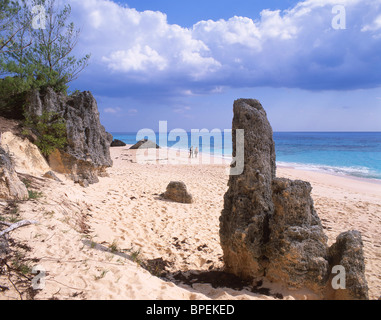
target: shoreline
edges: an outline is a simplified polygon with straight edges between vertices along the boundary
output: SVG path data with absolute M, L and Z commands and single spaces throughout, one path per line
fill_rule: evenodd
M 285 157 L 286 161 L 280 160 L 277 156 L 277 164 L 279 167 L 284 166 L 303 170 L 320 172 L 340 176 L 347 176 L 364 181 L 373 181 L 373 183 L 381 183 L 381 168 L 375 161 L 379 155 L 379 149 L 378 147 L 374 149 L 375 154 L 369 154 L 369 161 L 365 157 L 363 161 L 357 160 L 351 161 L 352 154 L 345 154 L 341 155 L 342 148 L 336 149 L 329 148 L 329 152 L 333 152 L 333 156 L 328 159 L 326 155 L 321 160 L 318 152 L 317 157 L 310 158 L 312 156 L 292 157 L 296 159 L 290 159 L 289 157 Z M 223 145 L 221 150 L 218 146 L 217 154 L 209 152 L 210 156 L 227 161 L 231 159 L 231 146 L 226 150 L 224 150 L 225 145 Z M 346 143 L 353 143 L 356 147 L 358 144 L 358 137 L 352 141 L 351 135 L 348 139 L 343 142 L 343 146 L 346 146 Z M 284 149 L 282 140 L 291 138 L 287 136 L 279 136 L 279 149 Z M 308 132 L 274 132 L 274 135 L 288 133 L 293 134 L 310 133 Z M 112 134 L 124 136 L 125 134 L 135 136 L 134 133 L 117 132 Z M 309 132 L 315 134 L 331 134 L 340 133 L 340 132 Z M 342 132 L 344 134 L 354 134 L 365 133 L 367 132 Z M 189 152 L 189 146 L 181 145 L 180 148 Z M 357 157 L 358 152 L 355 152 L 353 157 Z M 368 132 L 371 133 L 381 133 L 379 132 Z M 188 136 L 192 132 L 187 132 Z M 163 147 L 171 148 L 166 145 Z M 298 145 L 298 140 L 295 145 Z M 350 147 L 348 150 L 352 150 Z
M 292 169 L 298 171 L 315 173 L 342 178 L 352 180 L 356 180 L 362 182 L 373 183 L 371 184 L 381 185 L 381 179 L 371 178 L 359 177 L 348 174 L 343 174 L 331 172 L 322 169 L 318 170 L 312 169 L 310 170 L 302 168 L 298 168 L 294 166 L 293 167 L 291 162 L 290 165 L 286 165 L 288 164 L 284 162 L 281 164 L 277 164 L 277 168 Z
M 331 176 L 364 182 L 373 183 L 371 184 L 381 185 L 381 179 L 374 178 L 360 177 L 352 175 L 345 173 L 333 172 L 320 168 L 317 169 L 315 168 L 308 169 L 309 164 L 297 163 L 289 163 L 281 161 L 276 162 L 277 169 L 282 168 L 291 169 L 304 172 L 310 172 L 324 174 Z M 212 154 L 203 152 L 199 152 L 199 158 L 189 158 L 188 164 L 193 165 L 230 165 L 232 160 L 232 156 L 226 156 L 217 154 Z M 181 154 L 174 157 L 184 161 L 184 154 L 189 155 L 189 150 L 177 148 L 169 147 L 157 149 L 160 155 L 160 150 L 164 150 L 169 153 L 179 153 Z M 197 160 L 202 160 L 203 155 L 206 159 L 210 159 L 210 163 L 203 163 Z M 187 164 L 182 161 L 179 163 L 167 163 L 173 165 L 178 164 L 180 165 Z M 124 149 L 128 150 L 132 145 L 127 144 Z M 300 168 L 297 166 L 303 166 L 303 165 L 307 167 Z M 218 159 L 217 163 L 215 163 L 214 159 Z

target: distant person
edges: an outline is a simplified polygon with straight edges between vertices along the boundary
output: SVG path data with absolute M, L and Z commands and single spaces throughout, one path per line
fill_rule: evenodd
M 195 158 L 197 158 L 199 152 L 198 147 L 196 147 L 195 152 Z
M 190 151 L 189 158 L 193 158 L 193 145 L 190 149 Z

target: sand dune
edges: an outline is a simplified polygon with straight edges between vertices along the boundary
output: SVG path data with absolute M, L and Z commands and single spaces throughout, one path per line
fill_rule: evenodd
M 20 215 L 24 218 L 38 220 L 40 224 L 15 230 L 11 236 L 31 248 L 26 254 L 29 259 L 35 259 L 32 265 L 40 265 L 46 270 L 45 287 L 35 295 L 35 299 L 204 299 L 276 299 L 272 295 L 249 291 L 248 287 L 242 286 L 238 289 L 214 287 L 210 284 L 198 282 L 187 284 L 180 280 L 188 274 L 219 270 L 223 269 L 222 252 L 219 243 L 219 218 L 223 205 L 223 196 L 227 189 L 226 164 L 210 165 L 198 165 L 195 159 L 191 163 L 186 153 L 180 155 L 180 165 L 159 164 L 154 161 L 136 163 L 136 152 L 124 147 L 111 149 L 114 166 L 108 170 L 109 177 L 101 178 L 99 183 L 84 189 L 61 176 L 62 183 L 49 180 L 40 181 L 40 190 L 43 194 L 43 198 L 19 204 Z M 310 181 L 313 187 L 313 197 L 315 205 L 331 244 L 339 233 L 353 229 L 362 231 L 366 261 L 366 274 L 370 290 L 370 299 L 377 299 L 381 294 L 381 239 L 378 234 L 381 223 L 381 184 L 289 168 L 278 168 L 278 176 Z M 194 199 L 194 204 L 179 204 L 160 198 L 169 181 L 183 180 Z M 303 295 L 290 292 L 271 284 L 262 284 L 272 289 L 270 293 L 281 293 L 284 299 L 303 299 Z M 0 276 L 1 281 L 11 289 L 0 293 L 0 299 L 18 299 L 19 295 L 6 278 Z M 162 273 L 162 263 L 166 264 L 167 278 L 163 279 L 154 276 Z M 164 157 L 174 158 L 176 154 L 172 152 Z

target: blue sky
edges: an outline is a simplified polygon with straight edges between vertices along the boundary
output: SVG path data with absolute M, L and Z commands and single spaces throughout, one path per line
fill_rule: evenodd
M 294 6 L 299 1 L 283 0 L 257 1 L 249 0 L 221 0 L 217 2 L 208 0 L 181 1 L 171 0 L 125 0 L 116 2 L 127 5 L 140 11 L 148 10 L 159 11 L 166 13 L 169 24 L 176 24 L 190 28 L 196 23 L 202 20 L 216 20 L 223 19 L 227 20 L 235 15 L 248 17 L 254 19 L 260 18 L 260 12 L 264 9 L 278 10 L 277 9 L 285 10 Z
M 381 0 L 339 0 L 273 1 L 236 0 L 204 1 L 134 0 L 117 1 L 103 0 L 68 0 L 72 8 L 72 19 L 81 30 L 81 36 L 75 54 L 92 53 L 89 67 L 71 85 L 71 89 L 90 90 L 97 99 L 102 122 L 109 132 L 133 132 L 145 128 L 157 130 L 159 121 L 166 120 L 169 128 L 198 129 L 231 128 L 233 101 L 239 98 L 254 98 L 260 100 L 267 112 L 274 131 L 381 131 Z M 338 3 L 340 11 L 332 11 Z

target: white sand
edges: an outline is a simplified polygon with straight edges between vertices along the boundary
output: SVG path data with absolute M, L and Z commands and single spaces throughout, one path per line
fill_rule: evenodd
M 219 218 L 223 205 L 223 196 L 227 189 L 228 176 L 225 172 L 227 165 L 206 165 L 188 164 L 176 165 L 156 164 L 153 160 L 145 164 L 136 163 L 135 152 L 123 148 L 111 148 L 114 166 L 108 170 L 109 177 L 100 178 L 100 182 L 85 189 L 62 177 L 63 183 L 47 180 L 42 183 L 43 198 L 36 201 L 29 201 L 19 206 L 22 218 L 38 220 L 41 224 L 18 229 L 12 233 L 12 237 L 32 247 L 27 257 L 39 259 L 33 264 L 40 264 L 46 271 L 45 286 L 34 299 L 266 299 L 274 298 L 252 293 L 246 290 L 238 291 L 225 288 L 213 288 L 208 284 L 178 285 L 172 282 L 159 279 L 140 267 L 137 261 L 160 258 L 172 263 L 167 269 L 172 273 L 178 271 L 218 269 L 222 267 L 222 251 L 219 244 Z M 366 274 L 370 290 L 370 299 L 377 299 L 381 294 L 381 241 L 379 230 L 381 226 L 381 184 L 318 173 L 279 167 L 278 176 L 309 181 L 312 185 L 315 205 L 331 244 L 340 232 L 356 229 L 362 232 L 366 261 Z M 194 199 L 194 204 L 181 204 L 162 200 L 158 195 L 164 192 L 169 181 L 183 180 Z M 0 276 L 0 282 L 12 289 L 0 293 L 0 299 L 18 299 L 19 295 L 5 277 Z M 283 292 L 286 299 L 304 297 Z M 82 234 L 85 224 L 90 227 L 90 234 Z M 189 162 L 185 153 L 181 158 L 183 163 Z M 114 247 L 118 251 L 112 253 L 110 247 Z

